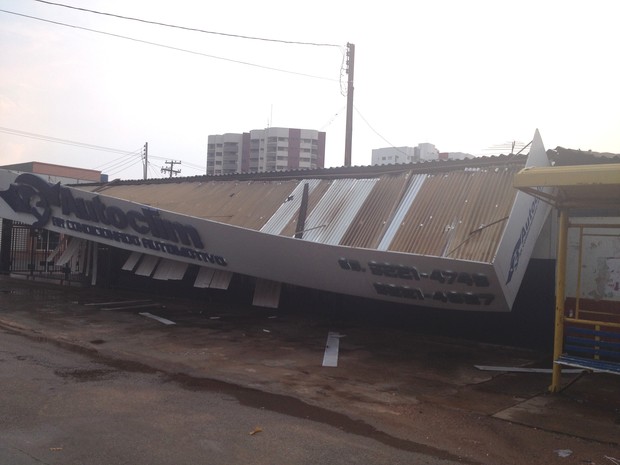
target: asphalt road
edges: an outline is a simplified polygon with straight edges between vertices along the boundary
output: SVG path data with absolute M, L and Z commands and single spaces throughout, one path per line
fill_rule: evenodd
M 439 454 L 415 453 L 416 445 L 412 443 L 389 445 L 389 441 L 378 441 L 320 422 L 276 412 L 261 405 L 260 397 L 254 399 L 252 408 L 240 402 L 238 393 L 228 393 L 220 385 L 216 390 L 208 385 L 194 384 L 161 372 L 117 367 L 56 345 L 0 330 L 0 464 L 13 465 L 56 464 L 60 465 L 83 464 L 97 465 L 128 464 L 136 465 L 181 464 L 365 464 L 442 464 L 457 463 Z M 273 402 L 273 398 L 265 397 L 265 406 Z

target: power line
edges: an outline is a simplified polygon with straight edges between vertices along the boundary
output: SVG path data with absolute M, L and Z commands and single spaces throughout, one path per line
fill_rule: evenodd
M 117 168 L 117 169 L 112 171 L 108 173 L 108 176 L 112 176 L 113 175 L 121 172 L 139 163 L 141 163 L 141 160 L 140 159 L 136 159 L 133 163 L 129 163 Z
M 340 114 L 342 111 L 346 109 L 346 106 L 340 108 L 334 115 L 330 117 L 329 121 L 327 121 L 324 125 L 320 127 L 319 131 L 324 131 L 327 127 L 331 125 Z
M 105 171 L 106 171 L 110 174 L 114 174 L 123 171 L 128 168 L 142 161 L 138 158 L 134 158 L 134 159 L 125 160 L 125 161 L 118 163 L 113 166 L 108 167 Z
M 154 166 L 160 169 L 163 168 L 159 165 L 156 165 L 149 162 L 148 167 L 148 168 L 151 173 L 152 177 L 157 178 L 158 176 L 159 178 L 161 173 L 157 172 L 153 167 Z
M 370 124 L 359 111 L 355 106 L 354 108 L 356 112 L 366 124 L 373 132 L 387 143 L 388 143 L 391 148 L 394 149 L 404 155 L 408 156 L 409 154 L 405 152 L 398 147 L 397 147 L 389 141 L 382 135 L 371 126 Z
M 203 164 L 202 166 L 198 165 L 183 161 L 183 165 L 187 168 L 204 173 L 205 171 L 205 167 Z
M 138 152 L 142 149 L 136 150 L 132 152 L 108 147 L 85 143 L 34 133 L 7 128 L 0 127 L 0 132 L 33 139 L 73 146 L 89 149 L 121 154 L 124 155 L 94 168 L 100 171 L 110 171 L 114 174 L 124 170 L 135 164 L 141 159 Z
M 141 161 L 141 156 L 138 154 L 138 158 L 134 157 L 130 158 L 125 158 L 121 160 L 117 160 L 116 162 L 112 163 L 112 162 L 101 168 L 97 168 L 101 171 L 113 171 L 124 168 L 126 166 L 135 164 L 137 161 Z
M 95 167 L 96 170 L 102 171 L 106 171 L 114 169 L 120 164 L 125 162 L 126 161 L 128 156 L 124 156 L 126 157 L 121 157 L 111 161 Z
M 354 108 L 356 112 L 366 124 L 373 132 L 387 143 L 392 148 L 400 152 L 405 155 L 409 155 L 408 154 L 404 152 L 397 147 L 389 141 L 381 134 L 370 125 L 370 124 L 359 111 L 355 106 Z
M 86 143 L 70 140 L 29 132 L 4 127 L 0 127 L 0 132 L 33 139 L 73 146 L 96 150 L 122 154 L 122 156 L 109 161 L 93 168 L 100 171 L 110 171 L 113 173 L 117 173 L 135 164 L 142 159 L 141 151 L 142 147 L 132 151 L 128 151 Z M 204 166 L 183 162 L 188 168 L 200 171 L 204 171 Z M 149 159 L 167 160 L 167 158 L 158 156 L 149 155 Z M 159 169 L 162 166 L 156 165 Z
M 43 135 L 4 127 L 0 127 L 0 132 L 39 140 L 43 140 L 49 142 L 81 147 L 90 149 L 122 154 L 127 155 L 131 155 L 136 153 L 123 150 L 107 147 L 90 144 Z
M 43 0 L 34 0 L 41 3 L 42 3 L 71 9 L 128 20 L 161 26 L 208 34 L 219 35 L 229 37 L 253 40 L 282 43 L 286 44 L 315 46 L 334 47 L 340 47 L 339 45 L 324 43 L 293 41 L 258 37 L 212 31 L 205 30 L 197 28 L 188 27 L 153 21 L 110 13 L 89 9 Z
M 107 32 L 70 24 L 19 13 L 6 10 L 0 8 L 0 12 L 58 25 L 82 30 L 141 43 L 168 49 L 192 54 L 220 60 L 268 70 L 286 73 L 316 79 L 338 82 L 338 79 L 324 77 L 266 66 L 248 62 L 221 57 L 181 48 L 158 43 Z

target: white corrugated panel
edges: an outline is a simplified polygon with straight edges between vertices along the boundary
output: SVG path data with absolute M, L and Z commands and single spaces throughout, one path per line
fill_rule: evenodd
M 255 286 L 252 305 L 257 306 L 273 308 L 278 308 L 281 291 L 281 283 L 269 280 L 257 279 Z
M 92 254 L 92 250 L 93 248 L 97 248 L 96 243 L 90 242 L 91 241 L 86 241 L 84 255 L 83 270 L 86 276 L 90 276 L 89 261 L 90 255 Z
M 427 176 L 426 174 L 419 174 L 417 175 L 413 175 L 406 193 L 398 207 L 396 213 L 377 248 L 378 250 L 387 251 L 404 218 L 416 197 Z
M 211 268 L 201 267 L 194 283 L 194 287 L 202 288 L 227 289 L 233 276 L 233 273 L 226 271 L 215 270 Z
M 233 276 L 233 272 L 217 270 L 213 276 L 210 287 L 212 288 L 226 290 L 228 289 L 230 282 Z
M 66 264 L 71 261 L 74 255 L 78 254 L 80 250 L 85 242 L 83 239 L 72 237 L 66 249 L 59 258 L 56 263 L 57 266 L 62 266 Z
M 300 207 L 302 199 L 304 187 L 304 184 L 309 184 L 309 194 L 319 185 L 320 180 L 316 179 L 309 179 L 301 182 L 297 185 L 291 194 L 281 205 L 278 209 L 264 225 L 260 230 L 260 231 L 265 233 L 279 235 L 282 231 L 290 222 L 298 211 Z
M 205 267 L 201 267 L 196 278 L 194 283 L 194 287 L 203 288 L 209 288 L 212 280 L 215 273 L 215 270 Z
M 137 252 L 133 251 L 130 255 L 126 261 L 122 268 L 122 270 L 129 271 L 133 271 L 133 270 L 142 256 L 141 252 Z
M 155 272 L 153 276 L 154 279 L 163 280 L 181 280 L 183 277 L 189 265 L 189 264 L 177 261 L 165 259 L 162 259 Z
M 92 270 L 91 285 L 95 286 L 97 282 L 98 272 L 98 249 L 97 244 L 93 243 L 92 242 L 93 247 L 92 248 L 93 255 Z
M 49 255 L 47 258 L 48 263 L 49 262 L 53 261 L 53 260 L 60 252 L 65 245 L 65 241 L 60 241 L 56 247 Z
M 157 265 L 158 261 L 159 261 L 159 257 L 152 255 L 143 255 L 142 259 L 135 272 L 136 275 L 143 276 L 150 276 Z
M 335 180 L 308 217 L 305 223 L 305 231 L 303 235 L 304 240 L 333 245 L 338 245 L 361 207 L 372 190 L 378 179 L 347 179 Z

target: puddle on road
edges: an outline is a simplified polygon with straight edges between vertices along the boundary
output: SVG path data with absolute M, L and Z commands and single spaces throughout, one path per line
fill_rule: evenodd
M 205 378 L 199 378 L 181 373 L 168 373 L 139 362 L 116 359 L 91 352 L 86 352 L 97 362 L 110 368 L 108 369 L 73 370 L 59 371 L 55 373 L 62 377 L 75 379 L 79 382 L 104 380 L 114 376 L 115 371 L 144 373 L 154 375 L 160 375 L 163 382 L 173 382 L 185 389 L 193 391 L 204 391 L 215 392 L 233 397 L 242 405 L 253 408 L 266 410 L 331 426 L 344 432 L 372 439 L 390 447 L 405 451 L 426 455 L 441 459 L 462 463 L 475 463 L 440 449 L 412 441 L 396 437 L 384 432 L 361 420 L 355 420 L 344 414 L 336 412 L 320 407 L 307 404 L 296 398 L 284 395 L 270 393 L 221 381 Z M 82 349 L 75 351 L 84 353 Z M 72 350 L 71 346 L 65 348 Z
M 72 369 L 70 370 L 55 370 L 54 373 L 58 376 L 62 378 L 70 378 L 80 382 L 97 381 L 109 379 L 118 371 L 110 369 Z
M 343 414 L 308 404 L 296 398 L 267 392 L 214 380 L 193 377 L 185 374 L 169 375 L 170 379 L 186 389 L 197 391 L 214 391 L 229 395 L 237 399 L 240 404 L 248 407 L 264 409 L 274 412 L 324 424 L 337 428 L 342 431 L 375 440 L 390 447 L 410 452 L 428 455 L 438 458 L 466 463 L 462 458 L 436 448 L 390 435 L 361 420 L 355 420 Z
M 294 397 L 270 393 L 221 381 L 205 378 L 199 378 L 181 373 L 166 373 L 141 363 L 96 356 L 98 362 L 120 371 L 145 373 L 162 375 L 163 382 L 170 381 L 176 383 L 183 388 L 192 391 L 204 391 L 215 392 L 233 397 L 242 405 L 253 408 L 262 409 L 331 426 L 345 432 L 368 438 L 397 449 L 462 463 L 472 463 L 463 458 L 433 447 L 412 441 L 392 436 L 385 432 L 379 430 L 364 421 L 352 419 L 344 414 L 308 404 Z

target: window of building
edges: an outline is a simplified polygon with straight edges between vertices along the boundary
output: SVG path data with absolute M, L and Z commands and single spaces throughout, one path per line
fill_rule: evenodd
M 36 237 L 36 250 L 53 250 L 57 248 L 60 241 L 60 233 L 54 232 L 47 230 L 42 230 Z

